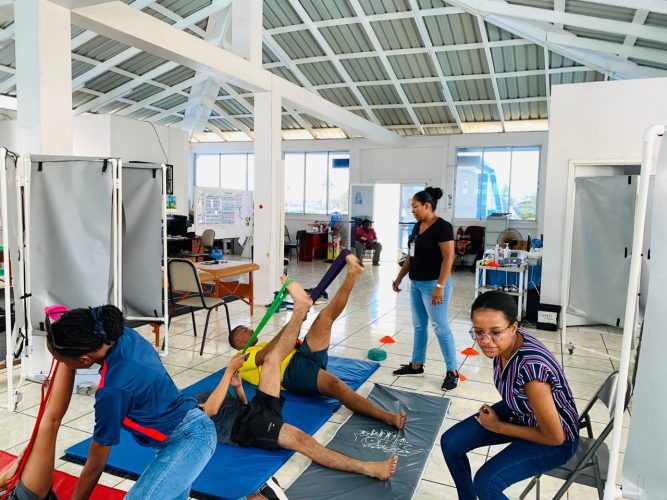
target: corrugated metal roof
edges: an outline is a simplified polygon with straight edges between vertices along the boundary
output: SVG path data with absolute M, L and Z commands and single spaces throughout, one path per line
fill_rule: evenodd
M 277 67 L 269 69 L 269 71 L 297 85 L 302 86 L 300 81 L 296 77 L 291 70 L 283 67 Z
M 99 35 L 83 44 L 74 51 L 77 54 L 103 62 L 123 51 L 129 48 L 128 46 Z
M 357 106 L 360 104 L 357 100 L 353 93 L 347 88 L 333 88 L 329 89 L 323 89 L 319 90 L 319 94 L 326 99 L 330 101 L 339 106 L 345 107 L 352 106 Z
M 195 72 L 191 69 L 184 66 L 180 66 L 168 72 L 153 79 L 154 80 L 165 85 L 172 86 L 176 85 L 195 76 Z
M 418 54 L 404 55 L 388 56 L 388 59 L 398 79 L 428 78 L 438 76 L 431 58 L 428 54 L 416 53 Z
M 338 73 L 332 62 L 327 61 L 325 62 L 309 63 L 298 65 L 299 68 L 302 72 L 313 85 L 322 85 L 334 83 L 342 83 L 343 79 Z
M 604 5 L 578 0 L 566 0 L 565 5 L 565 12 L 589 16 L 599 18 L 609 19 L 627 22 L 632 22 L 635 14 L 635 9 L 621 7 L 608 5 Z
M 408 125 L 413 123 L 412 119 L 404 108 L 394 108 L 390 109 L 378 109 L 374 110 L 374 114 L 375 114 L 382 125 Z
M 648 15 L 646 20 L 644 24 L 647 25 L 667 28 L 667 14 L 663 14 L 652 12 L 651 11 Z
M 278 27 L 289 26 L 302 23 L 302 21 L 298 15 L 290 5 L 288 0 L 263 0 L 263 25 L 265 29 L 277 28 Z
M 563 73 L 555 73 L 550 75 L 550 81 L 551 85 L 578 83 L 601 81 L 604 80 L 604 76 L 600 73 L 594 71 L 586 70 L 587 71 L 582 71 Z
M 173 12 L 179 16 L 184 18 L 212 4 L 211 0 L 158 0 L 157 3 Z
M 272 51 L 271 51 L 265 46 L 263 46 L 262 55 L 262 63 L 265 64 L 279 62 L 279 58 L 275 56 Z
M 125 96 L 128 99 L 135 101 L 141 101 L 151 96 L 156 94 L 163 90 L 147 83 L 144 83 L 136 88 L 130 93 Z
M 496 26 L 487 22 L 486 25 L 487 31 L 487 35 L 490 42 L 505 40 L 519 39 L 519 37 L 510 32 Z
M 124 70 L 138 75 L 142 75 L 159 66 L 168 62 L 168 61 L 164 59 L 145 52 L 141 52 L 124 62 L 118 65 L 118 67 Z
M 155 107 L 161 108 L 167 110 L 184 103 L 189 99 L 179 94 L 174 94 L 153 103 L 151 105 Z
M 539 97 L 546 96 L 546 79 L 542 74 L 537 76 L 503 78 L 498 78 L 497 82 L 500 99 L 511 99 L 531 97 Z
M 357 82 L 362 81 L 368 81 L 385 80 L 389 78 L 389 77 L 384 68 L 380 59 L 375 57 L 367 58 L 352 59 L 340 61 L 352 79 Z
M 561 55 L 556 53 L 552 51 L 550 54 L 550 58 L 549 67 L 553 69 L 577 66 L 581 66 L 581 64 Z
M 546 100 L 541 102 L 527 102 L 507 104 L 502 104 L 503 113 L 506 121 L 517 120 L 545 119 L 548 117 Z
M 361 24 L 340 25 L 342 26 L 325 27 L 319 30 L 335 54 L 345 54 L 359 52 L 366 52 L 374 50 Z
M 641 59 L 633 58 L 629 58 L 630 61 L 640 65 L 643 66 L 655 68 L 665 70 L 667 70 L 667 64 L 662 63 L 654 61 L 649 61 Z
M 554 4 L 553 0 L 507 0 L 508 3 L 525 6 L 551 10 L 554 8 Z
M 291 115 L 287 115 L 283 114 L 282 117 L 282 129 L 301 129 L 302 127 Z
M 365 14 L 369 15 L 374 14 L 379 14 L 408 11 L 411 10 L 410 5 L 408 0 L 360 0 L 360 3 Z
M 236 100 L 234 99 L 226 99 L 217 101 L 218 106 L 224 110 L 230 115 L 247 114 L 251 111 L 247 109 Z
M 444 76 L 483 74 L 489 72 L 486 56 L 482 49 L 469 50 L 450 52 L 441 52 L 437 54 Z
M 130 81 L 130 78 L 107 70 L 105 73 L 86 82 L 85 86 L 88 88 L 99 92 L 106 93 Z
M 343 18 L 350 17 L 354 17 L 354 11 L 347 0 L 329 0 L 325 1 L 319 0 L 300 0 L 301 4 L 313 21 L 320 21 Z
M 380 85 L 376 86 L 364 86 L 359 88 L 361 93 L 367 101 L 369 105 L 377 105 L 400 104 L 401 100 L 393 85 Z
M 444 101 L 442 86 L 440 83 L 411 83 L 407 84 L 403 84 L 403 89 L 410 103 L 419 103 L 440 102 Z
M 651 48 L 661 50 L 667 51 L 667 43 L 663 43 L 656 41 L 648 40 L 640 38 L 635 41 L 635 46 Z
M 539 70 L 545 68 L 544 55 L 544 49 L 536 45 L 518 45 L 520 46 L 500 47 L 492 47 L 491 51 L 494 67 L 496 73 L 532 70 Z
M 454 14 L 456 15 L 436 16 L 428 16 L 423 18 L 429 35 L 434 46 L 440 46 L 473 43 L 477 43 L 482 41 L 477 20 L 469 14 Z
M 128 115 L 128 117 L 132 118 L 132 119 L 143 120 L 147 119 L 159 113 L 160 112 L 150 109 L 141 109 L 139 110 L 134 112 Z
M 8 66 L 15 67 L 15 44 L 13 40 L 9 40 L 6 45 L 0 48 L 0 64 Z
M 477 104 L 475 105 L 457 105 L 457 109 L 461 117 L 464 122 L 475 122 L 496 121 L 500 120 L 497 107 L 498 106 L 489 104 Z
M 408 48 L 418 48 L 423 47 L 423 43 L 415 22 L 413 19 L 398 19 L 396 20 L 371 22 L 371 27 L 374 31 L 380 43 L 383 50 L 401 49 Z
M 274 39 L 291 59 L 299 59 L 303 58 L 321 56 L 325 55 L 324 51 L 320 47 L 311 33 L 307 30 L 300 30 L 298 31 L 274 35 Z
M 83 61 L 72 60 L 72 78 L 76 78 L 94 67 L 94 66 Z
M 418 5 L 420 9 L 428 9 L 445 7 L 450 6 L 443 0 L 418 0 Z
M 224 131 L 235 131 L 239 129 L 233 125 L 228 121 L 222 118 L 212 118 L 210 121 L 221 130 Z
M 414 110 L 421 124 L 434 124 L 449 123 L 456 122 L 446 106 L 435 106 L 433 107 L 419 107 Z
M 92 95 L 81 91 L 74 91 L 72 97 L 72 104 L 74 108 L 75 108 L 88 102 L 96 97 Z
M 302 114 L 301 117 L 307 121 L 313 128 L 330 128 L 334 126 L 330 123 L 317 118 L 307 114 Z M 297 127 L 300 128 L 302 127 Z
M 480 79 L 476 80 L 467 80 L 450 82 L 449 85 L 450 90 L 455 101 L 471 101 L 495 99 L 493 87 L 491 79 Z

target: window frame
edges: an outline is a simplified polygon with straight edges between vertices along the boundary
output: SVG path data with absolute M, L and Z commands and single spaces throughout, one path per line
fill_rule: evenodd
M 456 163 L 454 166 L 455 170 L 454 177 L 454 186 L 453 190 L 454 196 L 452 211 L 452 216 L 453 220 L 464 222 L 482 221 L 487 219 L 470 218 L 466 217 L 456 217 L 456 209 L 458 200 L 456 196 L 458 180 L 458 156 L 460 150 L 481 149 L 482 153 L 482 167 L 483 169 L 485 150 L 490 149 L 509 148 L 510 160 L 508 202 L 511 203 L 511 196 L 512 188 L 511 184 L 514 154 L 514 149 L 528 149 L 526 148 L 536 149 L 538 153 L 537 168 L 537 180 L 535 192 L 536 196 L 535 219 L 518 219 L 510 217 L 509 221 L 521 224 L 537 224 L 539 219 L 540 181 L 542 154 L 542 145 L 538 144 L 530 145 L 513 145 L 509 146 L 503 145 L 499 145 L 479 146 L 475 145 L 457 146 L 455 152 Z M 481 189 L 477 189 L 477 196 L 479 197 Z

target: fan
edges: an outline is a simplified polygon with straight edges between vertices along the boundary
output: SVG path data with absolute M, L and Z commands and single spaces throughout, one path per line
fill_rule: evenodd
M 518 245 L 523 243 L 522 236 L 518 231 L 514 229 L 508 228 L 501 232 L 498 237 L 497 242 L 498 246 L 503 248 L 506 243 L 510 249 L 515 249 Z

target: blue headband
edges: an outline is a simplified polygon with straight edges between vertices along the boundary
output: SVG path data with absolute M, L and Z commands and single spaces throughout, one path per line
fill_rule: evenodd
M 101 339 L 104 344 L 109 345 L 112 343 L 107 337 L 106 331 L 105 331 L 102 320 L 100 320 L 100 315 L 103 306 L 99 306 L 97 307 L 91 308 L 91 312 L 94 322 L 94 326 L 93 333 Z

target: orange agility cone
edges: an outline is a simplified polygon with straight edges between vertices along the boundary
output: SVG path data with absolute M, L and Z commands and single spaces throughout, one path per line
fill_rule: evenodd
M 384 337 L 380 339 L 380 342 L 384 344 L 392 344 L 396 342 L 393 337 L 389 336 L 384 336 Z
M 465 382 L 467 379 L 466 375 L 465 377 L 459 370 L 458 376 L 459 374 L 459 381 L 461 382 Z
M 479 352 L 473 348 L 471 347 L 470 347 L 461 351 L 461 355 L 462 354 L 466 356 L 474 356 L 479 355 Z

